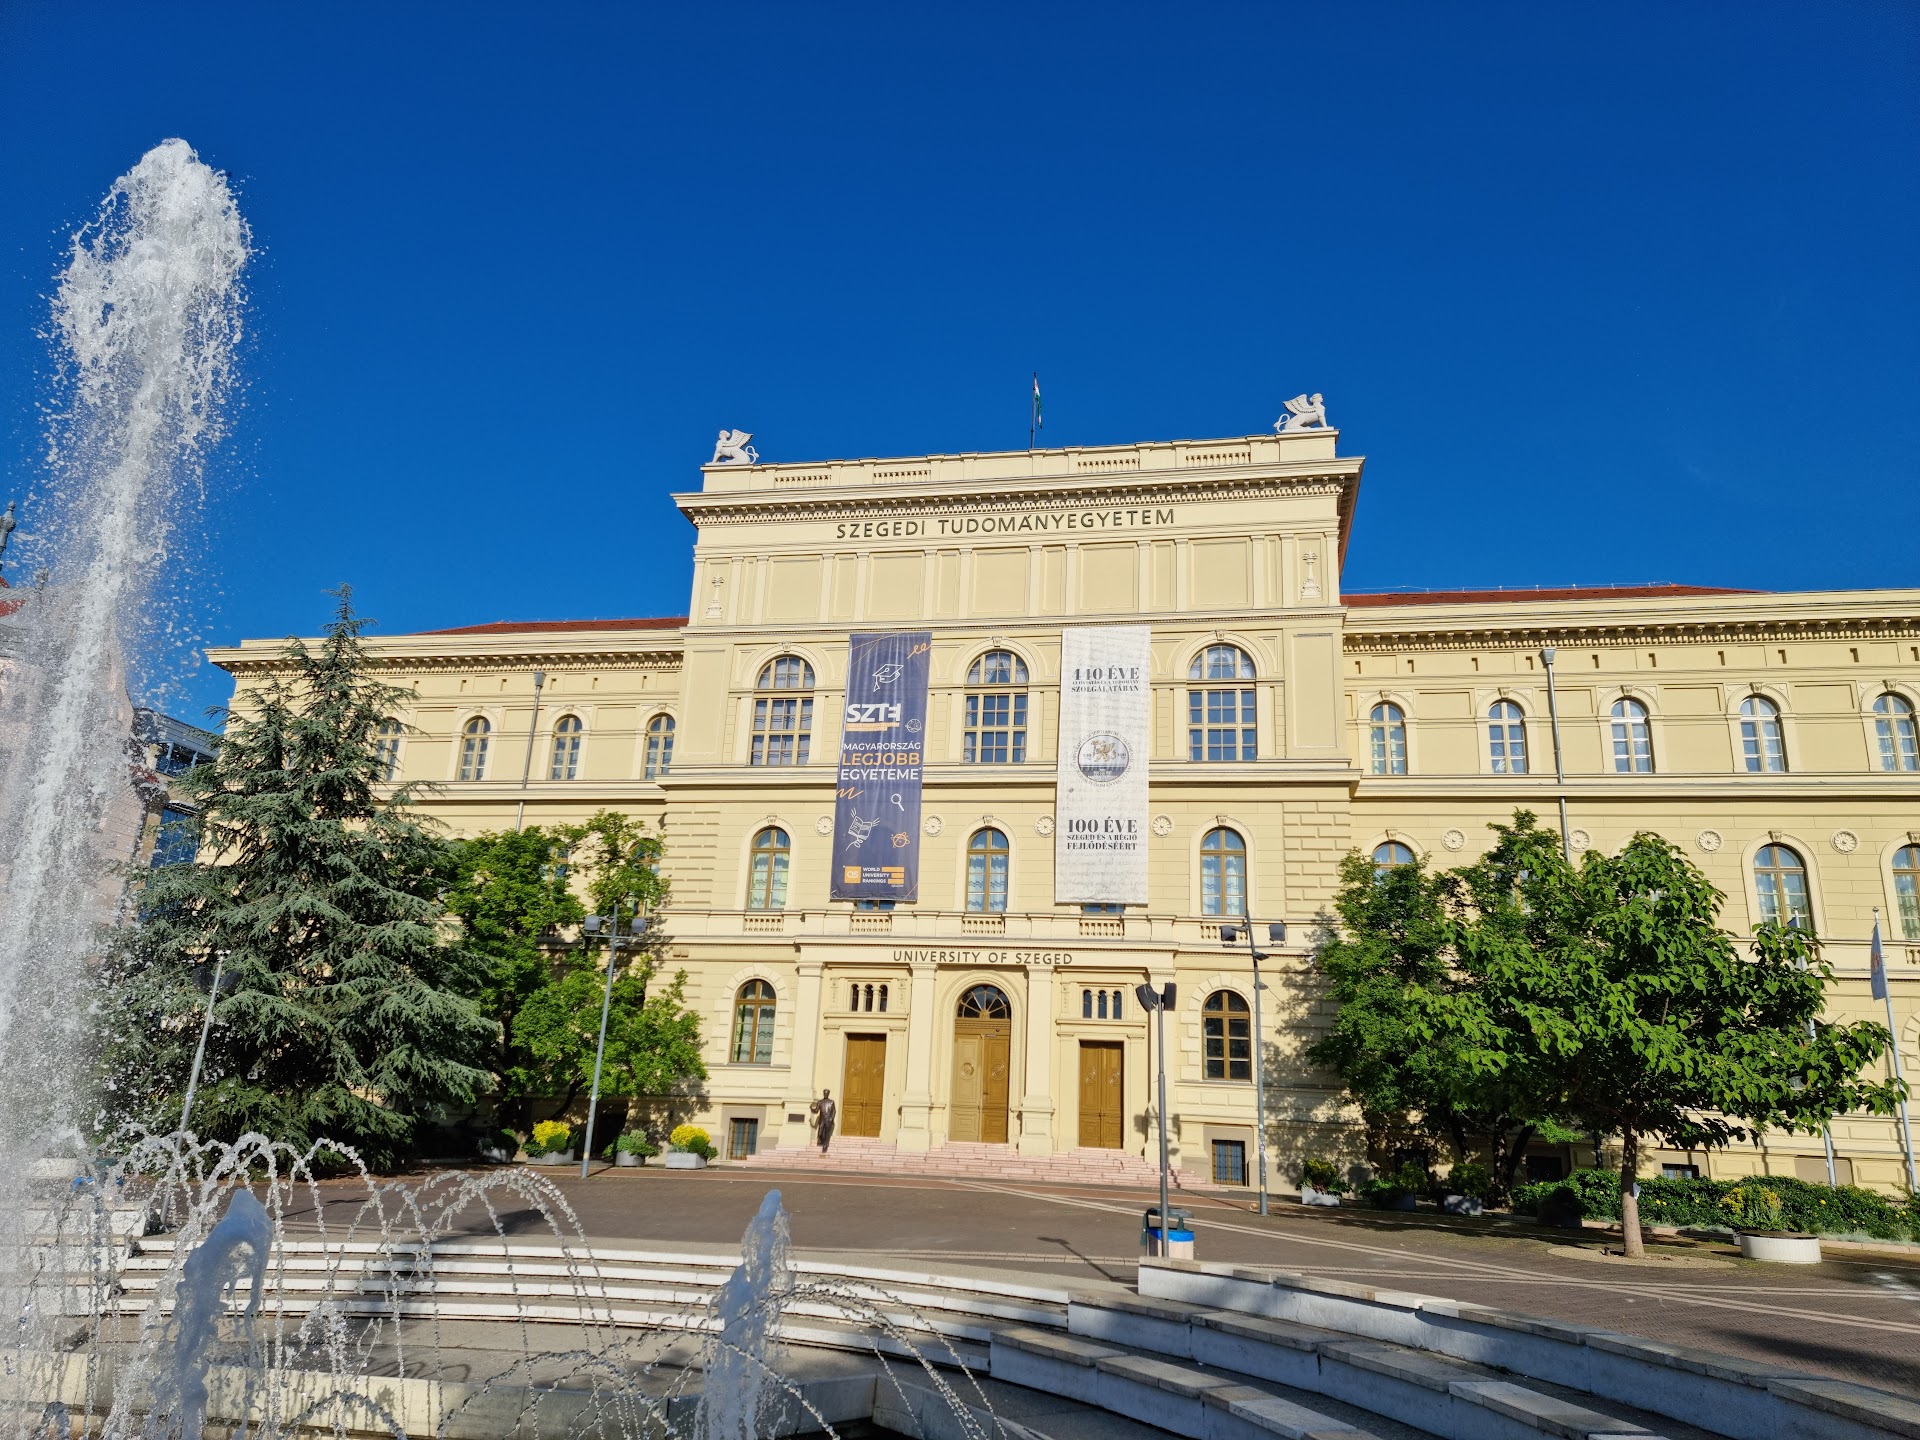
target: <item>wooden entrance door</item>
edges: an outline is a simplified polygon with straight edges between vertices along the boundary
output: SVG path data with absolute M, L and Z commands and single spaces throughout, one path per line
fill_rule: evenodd
M 852 1137 L 879 1137 L 885 1091 L 886 1036 L 882 1034 L 850 1034 L 847 1038 L 845 1072 L 839 1116 L 839 1127 L 842 1134 Z
M 953 1079 L 949 1139 L 1006 1144 L 1009 1132 L 1011 1020 L 1009 1001 L 996 986 L 974 986 L 960 999 L 955 1022 Z
M 1079 1143 L 1082 1147 L 1119 1149 L 1123 1147 L 1123 1099 L 1122 1068 L 1123 1046 L 1120 1042 L 1084 1042 L 1080 1044 L 1079 1116 Z

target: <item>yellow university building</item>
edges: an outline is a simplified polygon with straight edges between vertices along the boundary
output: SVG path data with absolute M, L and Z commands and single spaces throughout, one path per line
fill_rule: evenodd
M 1736 929 L 1791 912 L 1815 924 L 1841 977 L 1834 1008 L 1869 1018 L 1868 935 L 1879 907 L 1906 1072 L 1920 1075 L 1920 590 L 1759 594 L 1688 587 L 1373 595 L 1344 594 L 1341 577 L 1364 460 L 1338 453 L 1338 431 L 1309 428 L 1226 440 L 799 464 L 713 463 L 675 503 L 694 529 L 693 589 L 685 618 L 484 624 L 372 641 L 392 680 L 418 695 L 394 744 L 397 776 L 438 784 L 424 805 L 456 834 L 583 819 L 609 805 L 660 827 L 671 886 L 669 963 L 687 970 L 708 1047 L 704 1118 L 727 1156 L 776 1163 L 806 1153 L 809 1099 L 833 1090 L 849 1160 L 924 1165 L 991 1156 L 1020 1173 L 1143 1174 L 1153 1131 L 1151 1027 L 1135 986 L 1177 984 L 1167 1035 L 1172 1153 L 1191 1183 L 1248 1183 L 1256 1176 L 1252 969 L 1245 945 L 1223 946 L 1221 922 L 1250 912 L 1263 949 L 1268 1152 L 1280 1185 L 1308 1152 L 1362 1158 L 1336 1083 L 1303 1060 L 1327 1013 L 1306 954 L 1346 853 L 1461 864 L 1520 806 L 1553 823 L 1564 791 L 1572 847 L 1612 849 L 1647 827 L 1680 844 L 1729 897 L 1724 921 Z M 925 699 L 861 818 L 841 804 L 838 759 L 875 713 L 848 664 L 852 635 L 906 635 Z M 1095 902 L 1063 868 L 1076 772 L 1103 784 L 1120 768 L 1138 783 L 1132 900 Z M 1142 646 L 1137 736 L 1072 734 L 1063 762 L 1063 652 L 1081 628 Z M 1833 1126 L 1841 1178 L 1894 1189 L 1905 1168 L 1897 1125 L 1864 1116 Z M 1826 1177 L 1819 1139 L 1783 1137 L 1717 1155 L 1656 1153 L 1650 1164 Z M 912 899 L 831 898 L 862 875 L 873 878 L 918 862 Z M 254 640 L 213 655 L 240 683 L 271 664 L 280 642 Z M 1544 650 L 1551 647 L 1565 781 L 1557 787 Z M 1587 1157 L 1541 1145 L 1536 1175 Z

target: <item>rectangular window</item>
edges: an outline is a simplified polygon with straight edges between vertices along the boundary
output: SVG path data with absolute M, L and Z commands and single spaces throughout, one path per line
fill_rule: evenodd
M 1699 1167 L 1693 1164 L 1672 1163 L 1662 1163 L 1662 1179 L 1699 1179 Z
M 1528 1183 L 1556 1181 L 1565 1177 L 1565 1167 L 1560 1156 L 1546 1155 L 1529 1155 L 1524 1158 Z
M 809 759 L 811 718 L 813 703 L 812 698 L 762 699 L 755 700 L 753 735 L 750 761 L 752 765 L 775 766 L 806 765 Z
M 1083 903 L 1081 909 L 1082 915 L 1095 916 L 1117 916 L 1124 915 L 1126 908 L 1126 904 L 1112 903 Z
M 1246 1146 L 1244 1141 L 1215 1139 L 1211 1142 L 1212 1172 L 1213 1183 L 1220 1185 L 1245 1186 L 1247 1182 Z
M 1257 754 L 1257 731 L 1255 717 L 1255 690 L 1249 689 L 1195 689 L 1189 691 L 1189 760 L 1203 762 L 1230 762 L 1255 759 Z
M 728 1153 L 729 1160 L 744 1160 L 756 1154 L 759 1121 L 755 1118 L 736 1118 L 729 1120 Z
M 153 869 L 192 862 L 197 854 L 197 839 L 195 818 L 193 812 L 168 806 L 162 811 L 150 863 Z

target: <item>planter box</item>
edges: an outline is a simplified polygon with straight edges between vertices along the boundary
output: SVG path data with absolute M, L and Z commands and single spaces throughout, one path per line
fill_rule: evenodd
M 1407 1212 L 1418 1210 L 1418 1196 L 1408 1194 L 1389 1199 L 1383 1199 L 1372 1202 L 1375 1208 L 1392 1211 Z
M 539 1165 L 569 1165 L 575 1163 L 575 1153 L 571 1150 L 557 1153 L 546 1153 L 536 1157 L 531 1157 L 528 1163 Z
M 620 1167 L 627 1168 L 637 1168 L 642 1162 L 643 1157 L 635 1153 L 623 1152 L 616 1152 L 615 1159 L 615 1164 Z
M 1311 1187 L 1302 1187 L 1300 1203 L 1304 1205 L 1313 1206 L 1338 1207 L 1342 1202 L 1338 1195 Z
M 704 1157 L 696 1154 L 670 1151 L 664 1157 L 663 1162 L 666 1168 L 695 1170 L 705 1168 L 707 1163 Z
M 1791 1232 L 1740 1232 L 1739 1245 L 1744 1258 L 1774 1263 L 1793 1264 L 1819 1264 L 1822 1258 L 1819 1237 Z
M 504 1149 L 496 1147 L 485 1147 L 479 1151 L 482 1158 L 492 1163 L 501 1164 L 508 1163 L 514 1157 Z
M 1481 1199 L 1457 1195 L 1446 1195 L 1442 1202 L 1442 1210 L 1448 1214 L 1468 1216 L 1479 1216 L 1484 1208 Z

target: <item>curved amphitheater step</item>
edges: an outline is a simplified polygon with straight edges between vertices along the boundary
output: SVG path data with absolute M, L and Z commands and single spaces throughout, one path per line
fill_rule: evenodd
M 1613 1435 L 1721 1436 L 1736 1440 L 1920 1440 L 1920 1402 L 1891 1392 L 1719 1354 L 1454 1300 L 1312 1277 L 1182 1261 L 1147 1261 L 1139 1269 L 1139 1299 L 1072 1305 L 1069 1339 L 1105 1334 L 1209 1363 L 1245 1368 L 1319 1393 L 1341 1396 L 1383 1415 L 1414 1415 L 1448 1439 L 1553 1434 L 1590 1440 Z
M 1127 1151 L 1079 1148 L 1039 1157 L 1022 1155 L 1011 1145 L 954 1141 L 927 1151 L 904 1151 L 880 1140 L 837 1137 L 824 1155 L 814 1146 L 771 1149 L 731 1164 L 758 1169 L 788 1169 L 860 1174 L 899 1174 L 985 1180 L 1006 1180 L 1066 1184 L 1155 1187 L 1159 1182 L 1158 1166 Z

